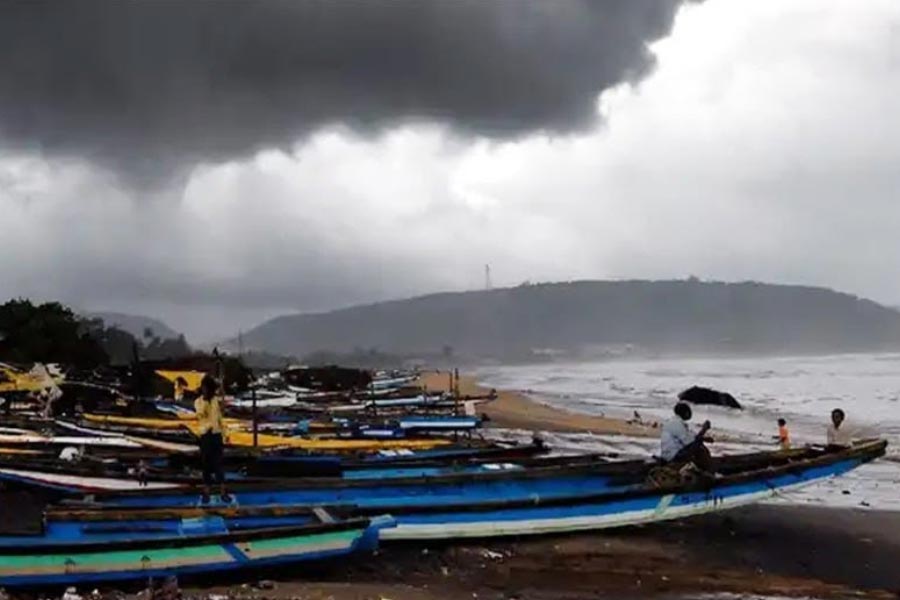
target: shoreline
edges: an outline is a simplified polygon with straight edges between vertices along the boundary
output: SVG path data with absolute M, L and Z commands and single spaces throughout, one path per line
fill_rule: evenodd
M 590 433 L 650 437 L 658 435 L 657 431 L 652 425 L 631 423 L 622 419 L 579 414 L 547 405 L 537 401 L 518 391 L 497 389 L 497 399 L 477 407 L 479 412 L 489 417 L 488 427 L 564 433 Z M 449 372 L 440 371 L 424 373 L 420 376 L 419 383 L 430 391 L 449 391 Z M 474 376 L 459 375 L 459 391 L 462 396 L 473 396 L 486 395 L 491 392 L 491 388 L 481 385 Z

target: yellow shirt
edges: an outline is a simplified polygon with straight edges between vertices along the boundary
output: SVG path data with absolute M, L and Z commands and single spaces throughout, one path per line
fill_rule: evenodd
M 210 432 L 215 433 L 223 433 L 223 419 L 220 404 L 220 397 L 214 396 L 211 400 L 207 401 L 204 397 L 200 396 L 195 401 L 194 406 L 199 424 L 200 435 Z

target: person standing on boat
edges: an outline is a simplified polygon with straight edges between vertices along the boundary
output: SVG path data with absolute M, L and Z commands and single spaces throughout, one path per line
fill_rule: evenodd
M 846 447 L 851 445 L 850 434 L 846 426 L 842 426 L 845 420 L 845 414 L 843 410 L 838 408 L 833 410 L 831 414 L 831 422 L 826 431 L 827 445 L 833 447 Z
M 230 502 L 231 498 L 228 494 L 225 487 L 223 462 L 224 446 L 224 426 L 221 408 L 222 389 L 212 376 L 207 375 L 201 380 L 200 394 L 195 401 L 194 406 L 199 425 L 199 445 L 204 487 L 202 502 L 205 504 L 209 502 L 213 478 L 219 486 L 221 501 Z
M 706 434 L 712 425 L 708 420 L 704 422 L 697 434 L 692 433 L 688 425 L 692 415 L 691 407 L 686 402 L 678 402 L 674 408 L 674 416 L 667 421 L 662 427 L 660 443 L 660 458 L 669 463 L 693 462 L 700 469 L 708 471 L 711 464 L 711 456 L 704 443 L 707 439 Z

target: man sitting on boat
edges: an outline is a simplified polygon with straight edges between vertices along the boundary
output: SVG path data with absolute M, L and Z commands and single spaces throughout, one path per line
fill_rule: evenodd
M 710 471 L 711 459 L 710 453 L 703 442 L 709 441 L 706 435 L 711 426 L 708 420 L 704 422 L 698 433 L 692 433 L 688 425 L 692 415 L 691 407 L 686 402 L 678 402 L 674 408 L 674 416 L 665 423 L 662 428 L 660 443 L 660 456 L 666 463 L 686 463 L 691 462 L 703 471 Z

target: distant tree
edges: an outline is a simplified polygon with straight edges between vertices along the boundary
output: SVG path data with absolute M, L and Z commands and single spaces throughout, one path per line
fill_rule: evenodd
M 16 299 L 0 305 L 0 361 L 20 363 L 45 362 L 56 362 L 80 368 L 92 368 L 104 364 L 127 365 L 133 362 L 136 354 L 143 359 L 171 359 L 189 356 L 192 352 L 183 336 L 163 341 L 154 335 L 151 327 L 143 330 L 144 344 L 128 332 L 115 326 L 107 327 L 101 319 L 95 318 L 84 319 L 77 316 L 68 308 L 57 302 L 34 304 L 30 300 Z
M 146 358 L 154 360 L 180 358 L 191 355 L 192 351 L 188 345 L 183 335 L 178 336 L 180 337 L 163 340 L 155 336 L 145 347 L 143 353 Z
M 280 355 L 258 351 L 248 351 L 243 354 L 241 358 L 246 366 L 253 369 L 272 370 L 278 370 L 283 369 L 290 365 L 300 362 L 297 357 Z
M 0 360 L 20 363 L 43 362 L 57 362 L 81 368 L 91 368 L 108 363 L 109 357 L 99 342 L 92 334 L 97 326 L 96 321 L 82 321 L 68 308 L 57 302 L 36 304 L 24 299 L 14 299 L 0 306 Z
M 108 356 L 110 364 L 119 365 L 129 364 L 133 361 L 136 343 L 140 352 L 140 344 L 132 334 L 116 327 L 105 327 L 101 320 L 97 319 L 91 321 L 89 330 L 92 337 L 97 340 Z
M 395 368 L 403 364 L 408 357 L 382 352 L 375 348 L 366 349 L 356 348 L 353 352 L 347 353 L 328 351 L 317 351 L 304 356 L 302 362 L 307 365 L 319 367 L 337 365 L 344 367 L 351 367 L 367 369 Z

